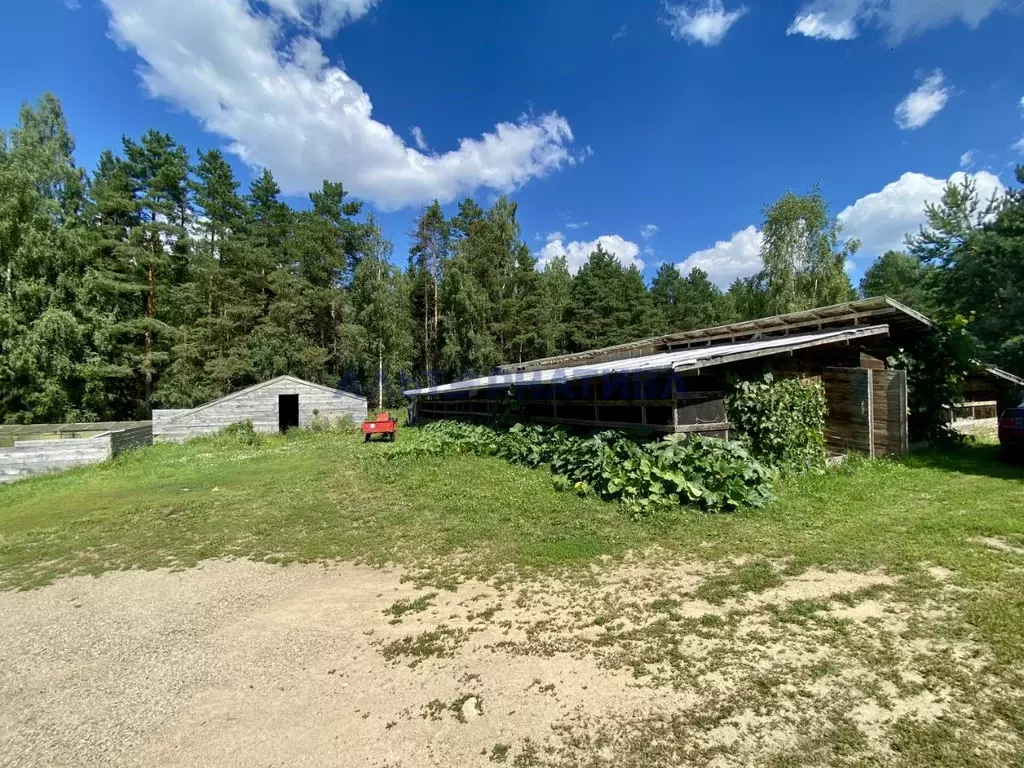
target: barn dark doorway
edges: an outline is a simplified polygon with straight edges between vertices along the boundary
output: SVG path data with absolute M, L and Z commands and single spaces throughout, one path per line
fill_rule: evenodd
M 299 426 L 299 394 L 286 394 L 284 395 L 279 395 L 279 432 L 285 432 L 291 428 Z

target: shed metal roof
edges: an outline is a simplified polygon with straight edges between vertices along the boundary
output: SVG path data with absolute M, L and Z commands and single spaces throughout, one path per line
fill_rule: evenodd
M 761 340 L 692 348 L 670 352 L 570 367 L 497 374 L 438 386 L 407 390 L 404 394 L 411 396 L 547 384 L 555 384 L 616 374 L 695 370 L 743 360 L 774 355 L 811 347 L 888 334 L 888 325 L 872 326 L 770 338 Z
M 984 369 L 987 373 L 1017 385 L 1024 387 L 1024 379 L 1004 370 L 992 365 L 987 365 Z
M 502 373 L 506 373 L 554 368 L 654 354 L 684 347 L 741 341 L 751 341 L 768 336 L 856 326 L 886 324 L 894 334 L 918 334 L 934 329 L 936 325 L 924 315 L 888 297 L 882 296 L 703 329 L 679 332 L 582 352 L 506 365 L 498 369 Z

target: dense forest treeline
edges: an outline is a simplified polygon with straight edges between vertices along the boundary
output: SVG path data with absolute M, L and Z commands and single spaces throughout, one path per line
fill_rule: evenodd
M 650 336 L 844 301 L 857 296 L 843 266 L 858 244 L 845 240 L 821 193 L 787 194 L 765 209 L 763 270 L 721 292 L 700 269 L 685 275 L 666 262 L 648 287 L 641 273 L 598 248 L 575 276 L 561 257 L 539 266 L 521 235 L 515 202 L 503 197 L 486 209 L 467 197 L 449 218 L 437 201 L 420 211 L 405 270 L 375 219 L 336 182 L 326 180 L 302 211 L 286 206 L 269 169 L 243 190 L 219 149 L 194 155 L 168 135 L 152 130 L 102 155 L 91 174 L 76 165 L 73 140 L 57 98 L 47 95 L 20 112 L 18 124 L 0 138 L 0 422 L 54 422 L 145 417 L 152 407 L 188 407 L 283 373 L 375 396 L 378 368 L 384 371 L 386 400 L 396 401 L 403 387 L 489 371 L 503 363 L 604 346 Z M 889 294 L 941 319 L 966 321 L 991 356 L 1019 372 L 1024 358 L 1024 197 L 1019 189 L 986 202 L 967 184 L 948 188 L 942 202 L 928 208 L 930 228 L 909 238 L 907 253 L 887 253 L 869 269 L 860 289 L 868 295 Z

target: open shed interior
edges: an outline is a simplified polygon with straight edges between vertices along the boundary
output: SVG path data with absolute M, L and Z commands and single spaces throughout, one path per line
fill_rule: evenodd
M 828 405 L 825 441 L 833 452 L 857 451 L 872 456 L 901 456 L 909 451 L 907 421 L 907 382 L 905 372 L 888 369 L 886 359 L 898 348 L 935 327 L 927 318 L 887 298 L 878 298 L 714 328 L 667 335 L 623 345 L 506 366 L 491 376 L 407 391 L 414 399 L 417 420 L 455 419 L 490 421 L 507 416 L 522 421 L 595 429 L 639 429 L 662 434 L 689 433 L 728 438 L 730 429 L 724 397 L 734 380 L 756 378 L 766 373 L 821 382 Z

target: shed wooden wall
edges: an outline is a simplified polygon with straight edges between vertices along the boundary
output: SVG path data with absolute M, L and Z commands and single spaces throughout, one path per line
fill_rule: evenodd
M 844 453 L 854 451 L 874 457 L 888 456 L 899 457 L 908 454 L 907 385 L 906 372 L 866 368 L 829 368 L 822 373 L 822 383 L 825 390 L 828 413 L 826 419 L 826 444 L 831 450 Z
M 110 456 L 113 458 L 130 449 L 152 445 L 153 441 L 153 428 L 152 423 L 140 426 L 114 431 L 109 434 L 110 448 Z
M 909 438 L 907 408 L 907 380 L 905 371 L 887 370 L 873 370 L 871 374 L 872 387 L 874 456 L 883 457 L 901 457 L 909 454 Z
M 115 430 L 87 438 L 16 441 L 13 447 L 0 449 L 0 482 L 10 482 L 34 475 L 64 470 L 74 467 L 98 463 L 114 457 L 130 448 L 152 444 L 152 426 L 145 425 L 122 430 Z
M 823 371 L 821 379 L 825 392 L 827 409 L 825 438 L 827 447 L 837 453 L 857 452 L 871 454 L 872 442 L 869 418 L 871 388 L 869 384 L 869 368 L 833 368 Z
M 232 424 L 251 421 L 255 430 L 263 432 L 277 432 L 279 428 L 278 396 L 286 394 L 298 394 L 300 426 L 309 426 L 315 409 L 321 418 L 333 420 L 346 417 L 356 422 L 362 422 L 367 416 L 367 400 L 356 396 L 292 381 L 281 381 L 225 398 L 210 405 L 187 411 L 175 411 L 171 416 L 165 411 L 154 411 L 153 420 L 154 434 L 157 440 L 179 442 L 201 436 L 214 434 Z

